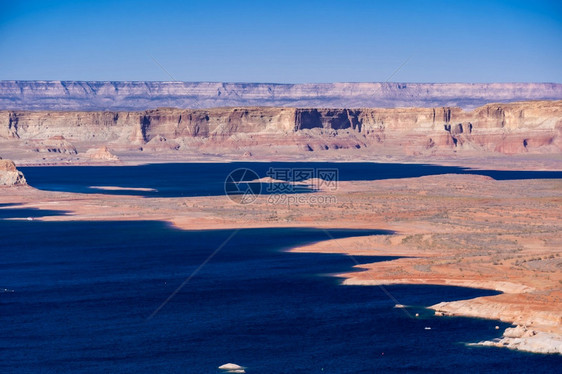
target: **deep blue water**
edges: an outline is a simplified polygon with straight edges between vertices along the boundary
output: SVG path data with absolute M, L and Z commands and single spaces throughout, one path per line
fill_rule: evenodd
M 188 163 L 154 164 L 135 166 L 64 166 L 42 167 L 20 167 L 30 184 L 36 188 L 48 190 L 88 193 L 121 194 L 155 197 L 202 196 L 223 195 L 225 179 L 230 172 L 238 168 L 248 168 L 255 171 L 259 177 L 266 177 L 269 168 L 291 170 L 305 168 L 338 170 L 337 180 L 341 181 L 360 180 L 374 180 L 416 177 L 449 173 L 484 175 L 500 180 L 562 178 L 562 171 L 514 171 L 474 170 L 460 167 L 414 164 L 357 163 L 295 162 L 287 162 L 263 163 L 235 162 L 233 163 Z M 140 188 L 153 188 L 157 191 L 105 191 L 89 188 L 93 186 L 112 186 Z M 267 193 L 267 186 L 263 184 L 262 193 Z M 278 173 L 276 179 L 287 179 Z
M 24 209 L 10 204 L 0 207 L 0 373 L 7 373 L 217 373 L 219 365 L 230 362 L 246 366 L 248 373 L 340 373 L 409 372 L 554 372 L 562 363 L 561 356 L 538 355 L 486 347 L 467 347 L 465 343 L 496 338 L 506 326 L 500 322 L 465 318 L 436 317 L 422 307 L 440 302 L 496 294 L 491 291 L 452 287 L 426 286 L 387 286 L 392 299 L 378 287 L 341 286 L 331 274 L 351 271 L 354 261 L 345 255 L 287 253 L 289 247 L 331 238 L 376 234 L 384 231 L 330 230 L 330 236 L 322 230 L 289 228 L 240 230 L 152 319 L 147 318 L 234 232 L 230 230 L 185 231 L 175 229 L 162 222 L 144 221 L 92 222 L 46 222 L 8 219 L 61 214 L 53 211 Z M 132 170 L 109 178 L 104 173 L 123 168 L 104 168 L 91 170 L 95 184 L 126 185 L 135 182 Z M 63 185 L 80 181 L 82 168 L 66 167 L 55 170 L 66 177 L 59 181 L 51 176 L 49 181 Z M 184 179 L 168 175 L 169 196 L 181 193 L 192 194 L 198 185 L 182 186 Z M 361 263 L 393 260 L 385 257 L 355 257 Z M 138 183 L 154 183 L 155 189 L 166 190 L 157 182 L 145 176 Z M 201 169 L 195 178 L 205 181 L 214 179 Z M 412 306 L 406 310 L 393 308 L 395 301 Z M 217 179 L 232 166 L 220 171 L 208 170 Z M 26 176 L 33 185 L 36 175 L 25 169 Z M 187 166 L 169 166 L 177 171 Z

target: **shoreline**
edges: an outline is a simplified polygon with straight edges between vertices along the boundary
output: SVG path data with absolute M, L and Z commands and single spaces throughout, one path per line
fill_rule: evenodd
M 486 281 L 449 279 L 431 280 L 420 278 L 379 278 L 372 275 L 380 271 L 380 267 L 385 266 L 392 268 L 392 263 L 401 259 L 395 259 L 386 261 L 358 265 L 354 267 L 364 271 L 339 274 L 333 276 L 343 278 L 342 286 L 375 286 L 402 285 L 426 285 L 463 287 L 503 292 L 499 295 L 474 298 L 448 302 L 441 302 L 427 307 L 426 309 L 433 310 L 437 318 L 443 316 L 477 318 L 500 321 L 514 325 L 505 330 L 501 339 L 468 343 L 470 345 L 506 348 L 541 354 L 562 354 L 562 311 L 554 314 L 535 312 L 526 318 L 518 318 L 518 307 L 513 304 L 506 304 L 499 308 L 495 298 L 507 295 L 519 295 L 535 291 L 535 289 L 522 284 Z M 351 256 L 368 254 L 361 252 L 347 251 L 337 242 L 341 240 L 350 241 L 364 239 L 360 237 L 341 239 L 334 239 L 293 248 L 289 252 L 304 253 L 339 253 Z M 369 252 L 369 255 L 391 256 L 400 256 L 405 254 L 386 251 L 380 254 Z M 327 245 L 332 250 L 325 250 Z M 341 250 L 333 250 L 334 246 Z
M 98 193 L 89 194 L 38 190 L 28 186 L 0 188 L 0 203 L 22 204 L 14 207 L 65 211 L 71 215 L 37 217 L 33 219 L 45 221 L 88 220 L 159 220 L 183 230 L 228 229 L 259 227 L 297 227 L 390 230 L 393 234 L 332 240 L 328 237 L 324 241 L 290 250 L 357 255 L 401 256 L 397 260 L 360 265 L 365 271 L 338 275 L 345 278 L 343 284 L 427 284 L 491 289 L 503 292 L 499 295 L 437 304 L 430 307 L 439 314 L 465 316 L 498 320 L 521 326 L 522 336 L 515 336 L 513 331 L 506 328 L 504 339 L 497 342 L 473 342 L 477 344 L 498 346 L 541 353 L 551 352 L 547 346 L 553 342 L 562 346 L 562 278 L 560 253 L 562 222 L 556 208 L 562 204 L 562 180 L 514 180 L 500 181 L 472 175 L 445 174 L 398 180 L 358 181 L 342 181 L 335 195 L 337 201 L 328 205 L 298 204 L 289 206 L 268 204 L 265 195 L 247 206 L 233 203 L 223 196 L 162 198 Z
M 377 156 L 373 158 L 369 157 L 349 158 L 340 158 L 329 155 L 309 158 L 295 157 L 248 158 L 240 157 L 226 157 L 218 156 L 203 158 L 190 158 L 190 154 L 170 159 L 157 157 L 149 159 L 132 157 L 120 157 L 120 161 L 68 160 L 45 160 L 13 158 L 7 157 L 14 161 L 18 167 L 85 166 L 110 166 L 114 167 L 141 166 L 160 164 L 176 164 L 187 163 L 202 164 L 225 163 L 271 163 L 275 162 L 288 163 L 355 163 L 411 164 L 419 164 L 449 167 L 461 167 L 479 171 L 487 170 L 506 171 L 545 171 L 562 172 L 562 156 L 554 156 L 555 160 L 549 160 L 547 164 L 537 164 L 535 168 L 523 167 L 516 167 L 519 165 L 513 163 L 513 159 L 503 156 L 492 157 L 485 162 L 477 159 L 448 157 L 417 157 L 395 156 L 387 157 Z M 527 164 L 531 162 L 542 163 L 540 155 L 520 155 L 519 163 Z
M 203 150 L 195 149 L 191 150 L 173 151 L 164 149 L 139 151 L 116 144 L 92 144 L 76 141 L 76 154 L 32 152 L 8 140 L 0 138 L 1 153 L 0 157 L 10 159 L 20 166 L 132 166 L 167 163 L 222 163 L 245 162 L 259 163 L 278 162 L 326 162 L 349 163 L 357 162 L 401 164 L 429 164 L 443 166 L 465 167 L 477 170 L 497 170 L 552 171 L 562 171 L 562 153 L 526 153 L 506 154 L 494 152 L 483 153 L 473 150 L 464 150 L 460 153 L 448 149 L 429 154 L 415 154 L 406 152 L 401 148 L 373 149 L 366 153 L 364 149 L 330 149 L 304 153 L 298 152 L 287 152 L 283 149 L 260 147 L 242 147 L 238 149 L 211 148 Z M 102 158 L 94 159 L 88 152 L 99 149 L 99 145 L 107 148 L 108 154 L 117 158 L 116 160 Z

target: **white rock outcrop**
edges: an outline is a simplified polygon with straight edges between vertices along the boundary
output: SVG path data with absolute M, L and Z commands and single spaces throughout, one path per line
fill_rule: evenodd
M 232 363 L 226 363 L 228 364 L 221 365 L 218 369 L 222 370 L 227 373 L 245 373 L 245 368 L 239 365 Z
M 550 354 L 562 354 L 562 339 L 559 335 L 535 330 L 522 326 L 518 326 L 511 328 L 507 328 L 504 333 L 502 338 L 494 341 L 486 341 L 478 343 L 476 345 L 500 347 L 537 353 Z

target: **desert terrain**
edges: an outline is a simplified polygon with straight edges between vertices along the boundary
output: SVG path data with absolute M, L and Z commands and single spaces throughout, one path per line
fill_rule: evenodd
M 562 346 L 562 258 L 559 250 L 562 245 L 562 180 L 518 180 L 497 181 L 485 176 L 447 174 L 414 178 L 373 181 L 340 181 L 337 191 L 316 191 L 320 203 L 273 202 L 263 195 L 249 205 L 236 204 L 224 196 L 172 198 L 150 198 L 135 196 L 115 196 L 102 194 L 105 187 L 95 194 L 41 191 L 25 185 L 0 188 L 0 204 L 17 204 L 15 207 L 60 210 L 65 215 L 34 218 L 44 220 L 164 220 L 181 229 L 192 230 L 226 228 L 279 227 L 362 228 L 393 230 L 395 234 L 332 240 L 328 233 L 325 241 L 292 250 L 310 252 L 335 252 L 353 255 L 399 256 L 404 258 L 361 266 L 365 271 L 341 275 L 344 285 L 430 284 L 462 286 L 498 290 L 499 295 L 433 305 L 436 315 L 457 315 L 495 319 L 515 324 L 516 329 L 506 329 L 503 341 L 481 343 L 544 353 L 559 353 Z M 321 199 L 328 194 L 334 199 Z
M 163 198 L 103 194 L 121 186 L 98 186 L 99 194 L 41 191 L 26 185 L 26 179 L 14 165 L 132 165 L 163 162 L 293 161 L 424 163 L 494 170 L 562 170 L 562 100 L 491 103 L 470 109 L 449 106 L 408 108 L 362 108 L 232 107 L 197 109 L 164 108 L 138 111 L 9 110 L 0 111 L 0 156 L 14 161 L 0 160 L 0 206 L 15 203 L 15 207 L 60 210 L 64 215 L 35 218 L 45 220 L 163 220 L 185 230 L 264 227 L 363 228 L 392 230 L 394 234 L 333 240 L 328 233 L 325 241 L 292 250 L 304 252 L 335 252 L 353 255 L 401 256 L 395 260 L 360 266 L 365 271 L 341 275 L 344 285 L 430 284 L 472 287 L 502 291 L 499 295 L 433 305 L 436 314 L 487 318 L 513 323 L 516 327 L 506 330 L 502 341 L 480 343 L 542 353 L 562 353 L 562 179 L 495 180 L 490 177 L 454 174 L 373 181 L 340 181 L 336 191 L 317 191 L 306 196 L 305 203 L 270 201 L 266 195 L 247 205 L 233 203 L 226 196 Z M 54 107 L 64 108 L 84 95 L 76 84 L 66 87 L 69 96 Z M 257 92 L 259 87 L 247 87 L 246 95 Z M 521 96 L 534 97 L 519 86 Z M 311 203 L 310 196 L 317 196 L 322 203 Z M 533 92 L 541 92 L 538 87 L 526 85 Z M 560 85 L 552 85 L 554 97 Z

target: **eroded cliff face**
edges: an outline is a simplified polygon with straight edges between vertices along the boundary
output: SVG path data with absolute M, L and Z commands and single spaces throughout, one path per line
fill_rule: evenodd
M 399 147 L 406 153 L 427 152 L 446 149 L 458 151 L 469 150 L 509 153 L 536 152 L 560 152 L 562 144 L 562 101 L 530 101 L 510 104 L 490 104 L 468 111 L 453 107 L 421 108 L 387 108 L 343 109 L 254 107 L 240 108 L 182 109 L 165 108 L 135 112 L 0 111 L 0 136 L 6 141 L 19 141 L 39 151 L 60 148 L 60 153 L 71 153 L 73 143 L 139 148 L 150 150 L 179 150 L 213 146 L 234 149 L 238 147 L 291 145 L 305 151 L 346 148 Z M 52 147 L 60 142 L 60 147 Z
M 230 83 L 196 82 L 106 82 L 84 81 L 0 81 L 0 109 L 23 110 L 103 110 L 126 111 L 152 109 L 160 107 L 195 108 L 266 106 L 287 107 L 359 108 L 370 107 L 392 108 L 397 107 L 423 107 L 456 106 L 464 108 L 473 108 L 491 102 L 510 102 L 526 100 L 562 100 L 562 84 L 548 83 L 499 83 L 477 84 L 455 83 L 434 84 L 430 83 L 355 83 L 298 84 Z

